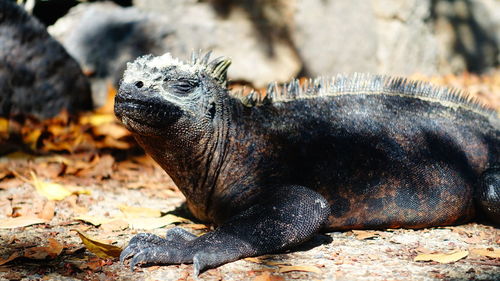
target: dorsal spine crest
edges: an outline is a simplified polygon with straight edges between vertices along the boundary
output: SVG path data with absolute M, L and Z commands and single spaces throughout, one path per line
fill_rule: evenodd
M 473 97 L 466 92 L 441 86 L 435 86 L 428 82 L 411 80 L 406 78 L 389 76 L 358 73 L 347 75 L 340 74 L 330 78 L 321 77 L 314 79 L 305 79 L 302 81 L 295 79 L 290 82 L 279 85 L 275 82 L 269 84 L 265 93 L 258 93 L 253 91 L 246 96 L 241 93 L 235 96 L 240 99 L 245 106 L 259 106 L 267 104 L 280 103 L 309 98 L 334 96 L 352 94 L 379 94 L 396 95 L 450 104 L 459 107 L 463 107 L 487 116 L 496 115 L 496 112 L 487 108 Z

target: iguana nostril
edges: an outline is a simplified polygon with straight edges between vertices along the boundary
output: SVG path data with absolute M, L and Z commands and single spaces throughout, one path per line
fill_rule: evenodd
M 141 81 L 137 81 L 135 84 L 136 87 L 138 88 L 142 88 L 144 85 L 145 84 Z

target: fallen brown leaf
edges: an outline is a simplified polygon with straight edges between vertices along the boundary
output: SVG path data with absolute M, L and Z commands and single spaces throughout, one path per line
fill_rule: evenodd
M 97 256 L 101 258 L 115 258 L 119 256 L 123 248 L 113 245 L 111 245 L 89 237 L 82 232 L 76 229 L 72 229 L 72 231 L 76 231 L 84 244 L 89 251 L 93 253 Z
M 14 228 L 30 226 L 30 225 L 46 223 L 47 221 L 41 218 L 33 216 L 22 216 L 20 217 L 10 218 L 4 219 L 0 219 L 0 229 L 10 229 Z
M 48 238 L 48 246 L 34 247 L 29 248 L 24 250 L 20 250 L 11 254 L 8 258 L 4 259 L 0 259 L 0 265 L 5 264 L 15 259 L 22 257 L 30 259 L 40 260 L 49 259 L 53 259 L 60 255 L 64 247 L 63 245 L 53 238 Z
M 50 200 L 48 200 L 45 204 L 42 210 L 38 215 L 38 217 L 47 221 L 51 221 L 55 214 L 55 202 Z
M 53 259 L 58 256 L 59 256 L 62 251 L 64 247 L 64 246 L 55 239 L 53 238 L 48 238 L 49 245 L 44 247 L 35 247 L 26 249 L 23 256 L 27 258 L 33 259 L 37 259 L 39 260 L 48 258 Z
M 94 216 L 86 214 L 82 214 L 74 218 L 74 220 L 80 220 L 91 224 L 95 226 L 100 226 L 101 224 L 109 222 L 113 220 L 112 218 L 109 218 L 101 216 Z
M 17 258 L 22 256 L 20 252 L 15 252 L 11 254 L 8 258 L 4 259 L 0 258 L 0 265 L 3 265 Z
M 126 221 L 122 219 L 115 219 L 101 224 L 100 228 L 104 230 L 105 231 L 116 231 L 123 230 L 129 227 L 129 223 Z
M 293 271 L 312 272 L 320 274 L 323 272 L 317 267 L 312 265 L 295 265 L 293 266 L 279 266 L 279 268 L 278 272 L 280 273 L 284 273 Z
M 500 248 L 475 248 L 470 250 L 471 253 L 477 255 L 484 256 L 492 258 L 500 258 Z
M 87 168 L 78 170 L 75 174 L 80 177 L 91 177 L 102 178 L 109 177 L 113 172 L 113 165 L 115 160 L 110 154 L 106 154 L 101 156 L 96 155 L 92 161 L 93 165 Z
M 209 228 L 210 227 L 204 224 L 183 224 L 184 229 L 185 228 L 188 228 L 196 230 L 208 230 Z
M 131 135 L 130 131 L 125 128 L 117 123 L 116 119 L 113 115 L 113 121 L 115 122 L 105 123 L 101 124 L 93 128 L 93 133 L 97 136 L 108 136 L 116 140 L 117 140 L 126 136 L 130 136 Z
M 247 257 L 249 258 L 245 258 L 244 260 L 250 262 L 256 263 L 260 263 L 263 261 L 259 258 L 255 257 Z
M 104 114 L 109 113 L 113 114 L 114 110 L 114 100 L 117 93 L 117 90 L 111 82 L 108 83 L 107 96 L 106 101 L 104 105 L 96 110 L 97 113 L 102 113 Z
M 126 221 L 129 222 L 130 227 L 134 229 L 138 229 L 149 230 L 163 227 L 170 224 L 186 222 L 191 222 L 187 219 L 183 218 L 170 214 L 165 215 L 165 216 L 157 218 L 127 218 Z
M 125 217 L 132 218 L 136 218 L 147 217 L 154 218 L 161 217 L 161 211 L 157 209 L 148 208 L 144 207 L 128 206 L 123 204 L 118 206 L 120 210 L 125 216 Z
M 446 253 L 424 254 L 417 255 L 414 259 L 414 261 L 435 261 L 441 263 L 450 263 L 455 262 L 466 257 L 470 253 L 467 251 L 456 251 L 458 252 Z

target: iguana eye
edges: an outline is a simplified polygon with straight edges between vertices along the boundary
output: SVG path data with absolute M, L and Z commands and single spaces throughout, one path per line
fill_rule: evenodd
M 172 82 L 170 85 L 171 89 L 178 94 L 187 94 L 193 90 L 197 85 L 198 84 L 194 81 L 190 80 L 179 80 Z

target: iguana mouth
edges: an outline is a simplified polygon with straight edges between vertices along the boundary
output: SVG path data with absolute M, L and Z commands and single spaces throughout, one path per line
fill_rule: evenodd
M 145 126 L 153 128 L 164 128 L 176 122 L 182 116 L 182 110 L 176 105 L 163 101 L 158 98 L 153 98 L 141 99 L 126 97 L 130 95 L 125 94 L 125 97 L 119 94 L 115 97 L 115 112 L 119 119 L 123 119 L 124 118 L 129 119 L 141 126 Z

